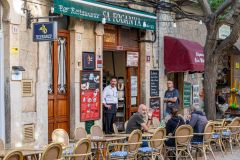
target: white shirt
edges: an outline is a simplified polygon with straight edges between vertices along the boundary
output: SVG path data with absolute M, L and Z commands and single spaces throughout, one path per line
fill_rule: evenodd
M 114 104 L 118 104 L 118 92 L 116 87 L 113 87 L 112 89 L 111 85 L 108 85 L 108 86 L 104 88 L 103 92 L 102 101 L 104 104 L 111 104 L 109 103 Z

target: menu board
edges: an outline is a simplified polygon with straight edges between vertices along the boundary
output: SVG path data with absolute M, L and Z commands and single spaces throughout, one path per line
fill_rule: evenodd
M 96 120 L 100 119 L 100 72 L 98 71 L 81 71 L 80 78 L 81 85 L 80 92 L 80 121 L 83 121 Z
M 150 95 L 151 97 L 155 97 L 159 96 L 159 71 L 157 70 L 150 70 Z
M 199 85 L 193 85 L 192 88 L 192 94 L 193 92 L 192 97 L 193 106 L 199 105 L 200 101 L 199 103 L 200 99 L 199 94 Z
M 152 117 L 157 117 L 158 119 L 162 118 L 160 116 L 161 112 L 160 111 L 161 106 L 161 102 L 160 97 L 156 97 L 158 98 L 150 98 L 149 103 L 150 108 L 154 109 L 153 110 L 153 114 Z
M 191 90 L 192 86 L 190 82 L 184 82 L 183 98 L 183 103 L 184 107 L 190 107 L 191 99 Z

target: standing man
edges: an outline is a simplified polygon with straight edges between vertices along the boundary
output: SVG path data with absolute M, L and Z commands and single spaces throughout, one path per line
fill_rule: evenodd
M 165 111 L 167 115 L 164 116 L 168 116 L 171 112 L 171 108 L 177 108 L 178 110 L 179 102 L 179 95 L 178 90 L 174 88 L 173 81 L 168 80 L 167 83 L 168 90 L 165 91 L 164 100 L 164 101 L 166 104 L 166 111 Z
M 113 133 L 113 122 L 117 111 L 118 105 L 118 92 L 116 86 L 117 82 L 117 78 L 116 77 L 112 77 L 110 83 L 110 85 L 106 86 L 103 91 L 103 95 L 102 99 L 103 103 L 103 128 L 106 134 L 110 134 Z

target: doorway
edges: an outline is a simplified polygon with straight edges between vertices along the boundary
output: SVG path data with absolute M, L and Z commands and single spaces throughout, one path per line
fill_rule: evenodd
M 51 135 L 54 129 L 60 128 L 63 129 L 69 133 L 70 131 L 70 55 L 69 57 L 70 40 L 69 31 L 61 30 L 63 31 L 58 32 L 58 40 L 51 43 L 50 46 L 50 50 L 48 58 L 49 67 L 48 76 L 48 139 L 51 140 Z
M 110 84 L 110 81 L 112 76 L 117 77 L 118 82 L 117 86 L 118 94 L 118 108 L 115 121 L 119 129 L 123 129 L 124 125 L 124 122 L 129 119 L 132 114 L 137 111 L 139 103 L 139 72 L 138 67 L 127 67 L 127 53 L 129 52 L 123 51 L 104 51 L 103 54 L 103 88 Z

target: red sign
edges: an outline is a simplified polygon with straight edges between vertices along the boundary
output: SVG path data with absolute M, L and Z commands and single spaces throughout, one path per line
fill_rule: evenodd
M 161 101 L 160 97 L 155 97 L 157 98 L 150 98 L 149 104 L 150 102 L 150 108 L 154 110 L 153 111 L 152 117 L 157 117 L 160 121 L 161 115 L 160 117 L 161 114 L 160 109 L 161 105 Z
M 96 120 L 100 119 L 100 72 L 98 71 L 81 71 L 81 80 L 80 99 L 80 121 L 83 121 Z

